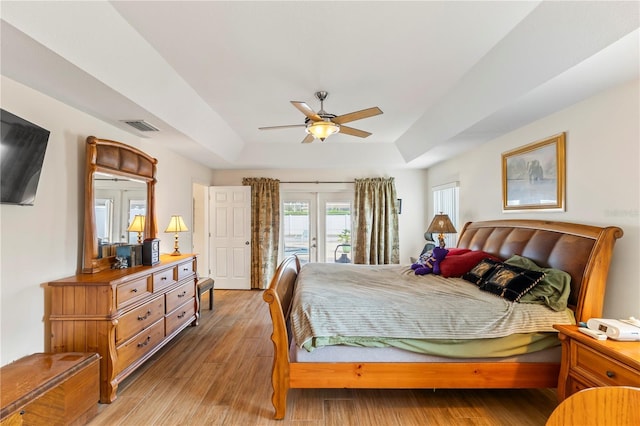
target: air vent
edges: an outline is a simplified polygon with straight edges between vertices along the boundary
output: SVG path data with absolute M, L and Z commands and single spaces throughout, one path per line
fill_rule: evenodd
M 144 132 L 155 131 L 159 131 L 159 129 L 148 123 L 143 120 L 121 120 L 125 123 L 131 126 L 140 131 Z

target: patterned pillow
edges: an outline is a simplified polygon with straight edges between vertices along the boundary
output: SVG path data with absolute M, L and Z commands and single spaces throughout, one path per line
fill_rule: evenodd
M 490 275 L 501 262 L 499 262 L 489 258 L 485 258 L 478 263 L 469 271 L 462 275 L 462 278 L 477 285 L 477 286 L 481 286 L 486 278 Z
M 541 271 L 534 271 L 503 263 L 497 266 L 494 270 L 481 285 L 480 289 L 497 295 L 511 301 L 518 302 L 521 297 L 537 285 L 544 277 L 545 273 Z

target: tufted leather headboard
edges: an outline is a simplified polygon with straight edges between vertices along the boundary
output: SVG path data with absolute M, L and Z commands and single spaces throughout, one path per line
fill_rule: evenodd
M 515 254 L 529 258 L 542 267 L 551 267 L 565 271 L 571 275 L 571 292 L 568 306 L 575 311 L 577 321 L 585 321 L 593 317 L 601 317 L 607 278 L 615 240 L 622 237 L 624 231 L 617 227 L 602 227 L 562 222 L 534 220 L 495 220 L 497 221 L 468 222 L 463 226 L 458 242 L 458 247 L 485 251 L 506 260 Z

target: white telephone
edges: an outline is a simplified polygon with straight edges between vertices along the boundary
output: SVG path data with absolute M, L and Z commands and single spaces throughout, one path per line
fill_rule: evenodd
M 587 321 L 587 327 L 588 329 L 603 333 L 609 338 L 620 341 L 640 341 L 640 321 L 631 316 L 629 319 L 623 320 L 592 318 Z

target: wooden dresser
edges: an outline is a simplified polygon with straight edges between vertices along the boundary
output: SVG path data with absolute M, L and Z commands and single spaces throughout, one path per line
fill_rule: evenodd
M 81 274 L 48 283 L 51 288 L 51 351 L 56 352 L 97 352 L 100 356 L 100 402 L 109 403 L 115 400 L 118 384 L 188 325 L 198 325 L 198 302 L 196 296 L 196 255 L 182 255 L 178 256 L 162 255 L 160 263 L 153 266 L 138 266 L 125 269 L 107 270 L 92 274 Z
M 559 332 L 559 338 L 562 344 L 562 359 L 557 391 L 559 402 L 582 389 L 594 387 L 609 386 L 629 386 L 640 387 L 640 342 L 629 342 L 617 341 L 609 339 L 602 341 L 597 340 L 578 331 L 578 326 L 554 325 Z

